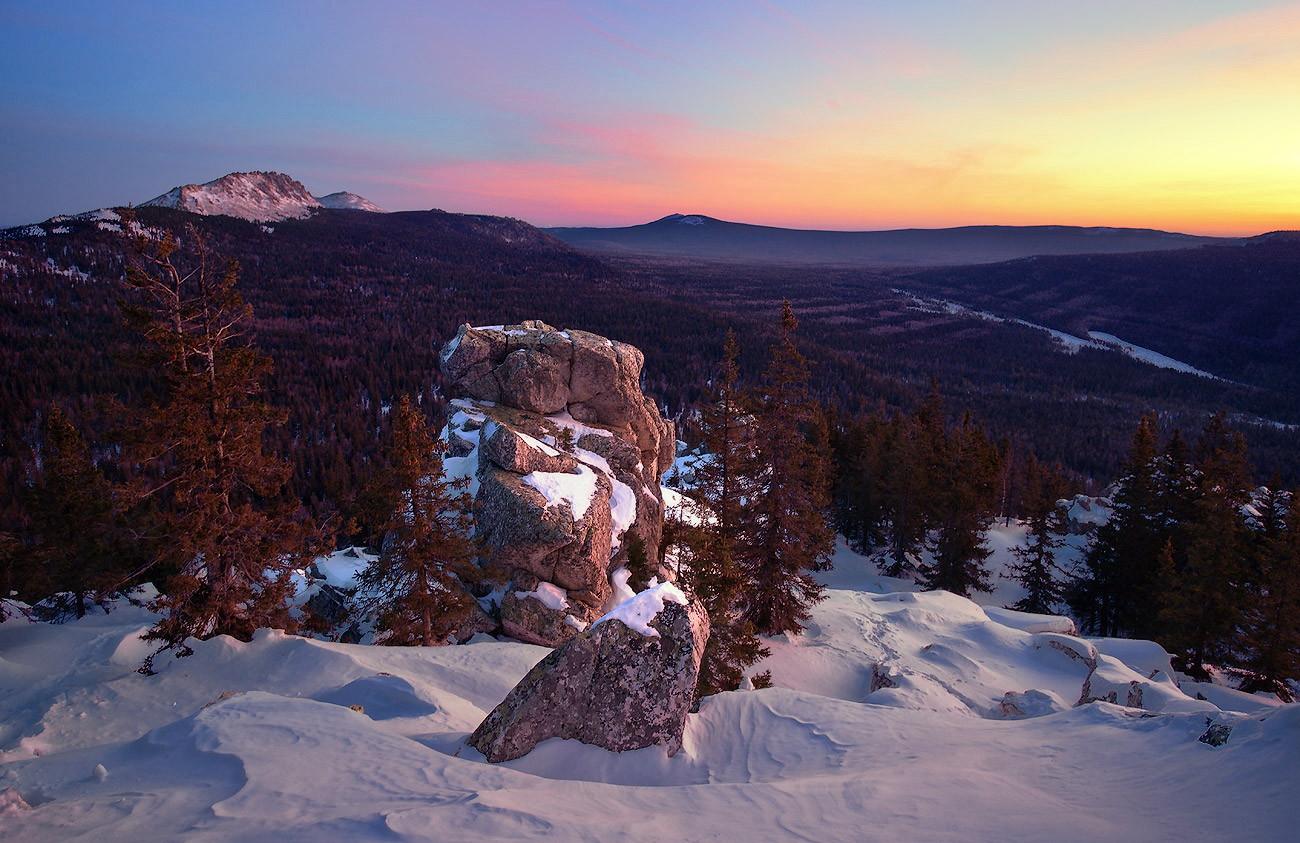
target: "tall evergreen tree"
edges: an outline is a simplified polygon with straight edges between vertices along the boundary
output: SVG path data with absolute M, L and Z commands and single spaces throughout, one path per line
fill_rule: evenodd
M 994 518 L 998 489 L 999 461 L 996 449 L 979 428 L 973 425 L 968 414 L 947 443 L 945 489 L 940 499 L 942 503 L 932 547 L 933 562 L 921 566 L 921 581 L 927 589 L 943 589 L 968 597 L 972 591 L 991 592 L 990 574 L 984 562 L 992 552 L 984 542 L 984 535 Z
M 812 415 L 807 390 L 808 366 L 793 342 L 797 321 L 787 300 L 782 309 L 780 332 L 762 382 L 751 398 L 754 418 L 752 442 L 746 452 L 744 470 L 752 490 L 738 544 L 738 562 L 748 581 L 744 616 L 760 634 L 800 631 L 812 605 L 822 598 L 822 587 L 810 573 L 827 565 L 834 548 L 834 536 L 824 517 L 828 502 L 822 452 L 809 442 L 805 432 Z
M 496 570 L 480 566 L 474 537 L 473 498 L 466 490 L 468 479 L 446 480 L 442 469 L 447 443 L 432 438 L 422 413 L 404 395 L 394 415 L 394 438 L 389 457 L 390 469 L 378 480 L 386 489 L 380 496 L 389 499 L 389 519 L 379 527 L 384 537 L 382 555 L 357 575 L 358 591 L 367 607 L 378 612 L 376 643 L 391 645 L 433 646 L 447 643 L 473 613 L 477 605 L 471 589 L 503 580 Z
M 1274 692 L 1286 702 L 1293 701 L 1292 687 L 1286 681 L 1300 682 L 1300 502 L 1294 490 L 1285 504 L 1278 500 L 1270 501 L 1270 508 L 1283 511 L 1282 524 L 1272 531 L 1263 530 L 1261 559 L 1250 601 L 1245 603 L 1243 623 L 1240 628 L 1238 650 L 1244 656 L 1243 667 L 1250 673 L 1241 690 Z
M 191 228 L 192 259 L 183 263 L 176 240 L 138 241 L 137 259 L 128 267 L 126 282 L 135 300 L 122 306 L 129 320 L 151 344 L 144 358 L 158 369 L 165 389 L 161 400 L 148 409 L 129 438 L 130 454 L 148 470 L 133 491 L 136 502 L 154 502 L 155 510 L 142 536 L 152 552 L 145 568 L 172 572 L 155 607 L 163 617 L 145 636 L 186 656 L 185 638 L 228 634 L 246 640 L 260 627 L 292 628 L 288 602 L 292 588 L 291 575 L 325 548 L 321 533 L 306 521 L 296 520 L 290 507 L 271 505 L 288 477 L 289 464 L 265 451 L 264 429 L 284 419 L 258 399 L 272 363 L 250 341 L 252 311 L 237 291 L 238 264 L 217 260 L 198 231 Z
M 1013 576 L 1026 590 L 1025 596 L 1009 607 L 1024 612 L 1051 613 L 1064 598 L 1066 587 L 1064 573 L 1056 563 L 1055 551 L 1065 543 L 1060 535 L 1062 528 L 1062 513 L 1056 502 L 1065 494 L 1065 484 L 1059 473 L 1042 465 L 1031 452 L 1024 463 L 1021 511 L 1028 528 L 1026 544 L 1012 549 L 1016 559 L 1008 567 Z
M 849 546 L 859 553 L 868 553 L 885 541 L 885 503 L 882 480 L 883 470 L 882 448 L 887 421 L 878 413 L 865 413 L 832 427 L 832 439 L 835 462 L 833 489 L 836 528 L 846 539 Z
M 26 607 L 16 601 L 21 575 L 19 566 L 26 556 L 19 541 L 8 533 L 0 532 L 0 624 L 8 618 L 20 614 L 27 615 Z
M 700 429 L 709 458 L 696 465 L 695 497 L 703 510 L 702 523 L 693 531 L 684 578 L 691 591 L 705 604 L 712 630 L 701 662 L 697 688 L 698 697 L 740 687 L 746 668 L 768 654 L 754 632 L 753 624 L 743 616 L 746 579 L 736 558 L 746 499 L 752 492 L 742 473 L 745 451 L 750 445 L 751 429 L 739 387 L 738 348 L 733 333 L 729 332 L 724 347 L 724 356 L 713 390 L 714 400 L 701 408 Z
M 925 542 L 939 508 L 940 478 L 947 441 L 944 425 L 942 400 L 936 380 L 932 380 L 930 392 L 913 416 L 895 416 L 888 430 L 882 456 L 882 484 L 889 516 L 890 560 L 883 569 L 887 576 L 901 577 L 911 570 Z
M 1118 482 L 1119 488 L 1114 497 L 1114 512 L 1110 520 L 1099 528 L 1084 558 L 1081 575 L 1070 591 L 1068 598 L 1072 610 L 1087 630 L 1101 636 L 1148 634 L 1157 621 L 1160 600 L 1159 557 L 1169 535 L 1160 494 L 1154 417 L 1147 415 L 1140 420 Z
M 1209 664 L 1221 664 L 1231 659 L 1231 644 L 1244 610 L 1244 583 L 1249 573 L 1249 539 L 1241 510 L 1250 499 L 1250 479 L 1244 441 L 1238 432 L 1229 429 L 1223 414 L 1215 414 L 1208 422 L 1196 449 L 1198 491 L 1194 519 L 1186 528 L 1186 565 L 1177 575 L 1175 587 L 1161 618 L 1165 627 L 1160 641 L 1175 655 L 1179 667 L 1193 676 L 1207 678 Z
M 55 599 L 55 617 L 70 615 L 80 618 L 96 600 L 104 596 L 131 566 L 132 545 L 127 541 L 125 524 L 102 472 L 93 463 L 77 430 L 59 408 L 52 408 L 45 419 L 41 469 L 30 496 L 29 510 L 38 542 L 32 552 L 41 591 L 63 596 Z

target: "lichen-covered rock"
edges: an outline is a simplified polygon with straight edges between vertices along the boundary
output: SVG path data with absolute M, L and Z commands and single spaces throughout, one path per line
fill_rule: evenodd
M 574 739 L 613 751 L 638 749 L 663 744 L 670 755 L 679 750 L 709 629 L 706 612 L 699 602 L 681 603 L 668 599 L 681 593 L 665 584 L 635 597 L 644 604 L 660 598 L 659 608 L 639 629 L 636 614 L 604 619 L 540 661 L 478 727 L 467 742 L 493 763 L 525 756 L 537 743 L 554 737 Z
M 490 558 L 508 569 L 523 569 L 541 580 L 554 583 L 567 590 L 592 594 L 592 600 L 599 603 L 611 594 L 607 573 L 611 534 L 609 500 L 612 487 L 604 476 L 596 477 L 592 497 L 581 516 L 575 520 L 572 506 L 551 503 L 541 491 L 526 482 L 526 478 L 501 469 L 492 469 L 481 477 L 477 500 L 476 529 L 489 548 Z
M 561 472 L 576 472 L 578 462 L 571 456 L 564 454 L 526 434 L 516 430 L 505 424 L 490 421 L 483 428 L 479 453 L 480 459 L 513 473 L 524 475 L 537 471 L 554 473 Z
M 574 615 L 566 608 L 557 609 L 547 605 L 536 594 L 508 589 L 501 605 L 501 620 L 503 633 L 524 642 L 552 647 L 559 646 L 570 640 L 589 625 L 589 621 L 581 617 L 587 612 L 580 603 L 577 607 L 578 615 Z

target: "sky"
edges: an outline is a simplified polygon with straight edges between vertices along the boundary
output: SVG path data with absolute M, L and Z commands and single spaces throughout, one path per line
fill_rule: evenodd
M 1152 227 L 1201 234 L 1242 235 L 1300 227 L 1300 3 L 1171 0 L 1048 2 L 1023 0 L 712 2 L 364 2 L 101 2 L 0 0 L 0 227 L 39 221 L 55 214 L 144 201 L 181 184 L 201 183 L 234 171 L 277 170 L 299 179 L 316 195 L 349 189 L 391 210 L 429 209 L 508 215 L 540 225 L 631 225 L 676 212 L 787 227 L 856 230 L 984 224 L 1056 224 Z

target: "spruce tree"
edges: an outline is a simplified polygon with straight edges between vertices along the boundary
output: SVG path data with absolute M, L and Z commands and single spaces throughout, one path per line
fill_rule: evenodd
M 136 260 L 127 268 L 126 283 L 134 300 L 122 304 L 128 320 L 151 345 L 142 357 L 160 373 L 164 394 L 141 417 L 127 439 L 129 454 L 143 470 L 132 492 L 136 504 L 153 504 L 140 536 L 150 549 L 150 559 L 137 573 L 173 571 L 154 607 L 163 617 L 145 637 L 187 656 L 185 639 L 227 634 L 247 641 L 259 627 L 293 628 L 289 604 L 293 574 L 326 548 L 321 533 L 307 521 L 295 519 L 291 506 L 274 505 L 291 467 L 265 450 L 264 430 L 284 418 L 261 401 L 262 383 L 272 364 L 251 342 L 252 311 L 237 291 L 238 264 L 218 261 L 196 228 L 186 233 L 194 253 L 183 257 L 173 237 L 154 242 L 139 238 Z M 152 656 L 141 669 L 150 672 Z
M 878 414 L 863 414 L 832 427 L 832 448 L 835 458 L 833 489 L 836 528 L 845 538 L 849 546 L 857 552 L 867 554 L 885 541 L 885 505 L 882 481 L 884 463 L 881 456 L 886 420 Z
M 825 484 L 824 454 L 810 443 L 805 433 L 813 415 L 807 391 L 808 365 L 793 343 L 797 322 L 788 301 L 783 303 L 779 337 L 771 350 L 771 360 L 759 386 L 751 396 L 754 420 L 752 441 L 745 453 L 743 472 L 751 485 L 737 548 L 738 563 L 748 582 L 744 616 L 761 635 L 800 631 L 812 605 L 822 598 L 822 587 L 810 573 L 826 567 L 834 548 L 834 536 L 824 516 L 829 502 Z
M 480 566 L 474 537 L 473 498 L 466 490 L 468 479 L 446 480 L 442 469 L 447 444 L 431 436 L 422 413 L 404 395 L 393 418 L 394 440 L 388 455 L 389 468 L 377 481 L 386 489 L 380 496 L 389 499 L 389 518 L 379 525 L 384 545 L 380 556 L 357 575 L 358 593 L 364 606 L 377 613 L 375 643 L 388 645 L 427 646 L 447 644 L 477 608 L 471 589 L 503 580 L 496 570 Z
M 28 507 L 37 541 L 32 551 L 36 578 L 42 593 L 58 595 L 51 610 L 57 620 L 69 615 L 81 618 L 96 600 L 106 597 L 130 566 L 132 546 L 127 540 L 126 527 L 102 472 L 94 465 L 78 432 L 59 407 L 53 407 L 44 421 L 41 469 L 31 493 Z
M 990 574 L 984 562 L 991 552 L 984 542 L 984 535 L 994 517 L 998 492 L 999 460 L 996 448 L 972 422 L 968 413 L 948 443 L 946 485 L 940 498 L 942 505 L 932 546 L 933 561 L 920 567 L 921 581 L 926 589 L 941 589 L 969 597 L 972 591 L 991 592 Z
M 696 464 L 694 496 L 703 510 L 701 524 L 691 529 L 691 539 L 685 551 L 688 561 L 683 571 L 686 584 L 705 606 L 712 627 L 701 664 L 697 686 L 697 698 L 738 688 L 744 677 L 744 670 L 768 654 L 754 632 L 753 624 L 743 616 L 746 581 L 736 558 L 747 495 L 752 493 L 741 470 L 752 432 L 739 388 L 738 349 L 733 332 L 728 332 L 720 372 L 713 385 L 713 400 L 701 408 L 700 429 L 709 458 Z
M 1119 478 L 1112 517 L 1099 528 L 1084 558 L 1080 577 L 1070 590 L 1068 601 L 1076 617 L 1087 631 L 1102 636 L 1149 634 L 1156 624 L 1160 601 L 1159 555 L 1170 535 L 1162 504 L 1153 416 L 1144 416 L 1139 422 Z
M 1025 588 L 1026 594 L 1009 608 L 1032 613 L 1052 613 L 1065 596 L 1065 573 L 1057 566 L 1055 554 L 1064 542 L 1060 535 L 1062 527 L 1062 514 L 1057 502 L 1065 492 L 1065 485 L 1059 473 L 1042 465 L 1031 452 L 1025 461 L 1023 475 L 1022 514 L 1028 528 L 1026 544 L 1012 549 L 1017 560 L 1007 565 L 1011 575 Z
M 1196 452 L 1198 492 L 1193 520 L 1186 528 L 1186 560 L 1161 618 L 1164 629 L 1160 640 L 1175 656 L 1176 665 L 1190 675 L 1207 679 L 1209 665 L 1229 662 L 1235 632 L 1243 617 L 1245 592 L 1243 585 L 1249 574 L 1249 539 L 1241 510 L 1250 499 L 1250 481 L 1244 441 L 1238 432 L 1229 429 L 1222 414 L 1213 415 L 1202 433 Z
M 883 566 L 883 573 L 893 577 L 903 577 L 912 567 L 924 544 L 938 512 L 943 461 L 947 446 L 942 400 L 936 380 L 932 380 L 930 392 L 913 416 L 897 415 L 886 428 L 886 439 L 882 449 L 882 488 L 889 519 L 890 561 Z
M 18 540 L 9 533 L 0 532 L 0 623 L 13 616 L 29 614 L 27 608 L 17 601 L 20 582 L 25 580 L 20 566 L 27 556 Z
M 1294 701 L 1292 691 L 1286 680 L 1300 683 L 1300 503 L 1293 490 L 1287 503 L 1282 503 L 1280 495 L 1269 502 L 1273 511 L 1283 510 L 1282 523 L 1272 530 L 1263 531 L 1261 559 L 1251 599 L 1245 604 L 1237 650 L 1244 655 L 1242 667 L 1250 673 L 1240 688 L 1247 692 L 1262 691 L 1276 693 L 1285 703 Z

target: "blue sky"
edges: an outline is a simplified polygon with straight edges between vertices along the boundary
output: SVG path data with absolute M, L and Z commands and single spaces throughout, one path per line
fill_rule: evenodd
M 236 170 L 280 170 L 301 180 L 316 194 L 349 189 L 394 210 L 430 207 L 517 216 L 539 224 L 629 224 L 679 210 L 776 225 L 837 228 L 1039 223 L 1137 225 L 1210 233 L 1248 233 L 1300 225 L 1295 200 L 1300 188 L 1300 5 L 1293 3 L 1121 2 L 773 2 L 295 3 L 0 2 L 0 226 L 106 205 L 142 201 L 180 184 L 206 181 Z

